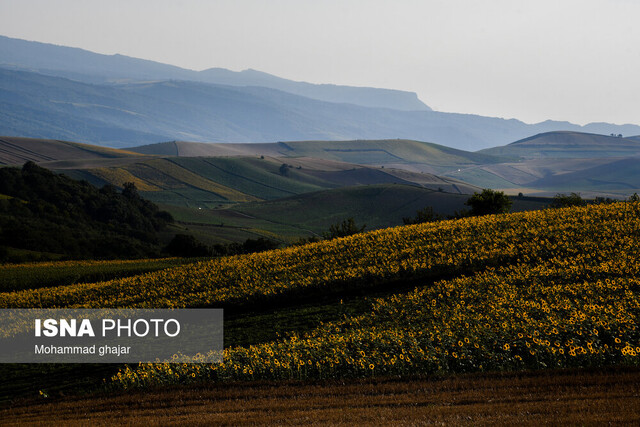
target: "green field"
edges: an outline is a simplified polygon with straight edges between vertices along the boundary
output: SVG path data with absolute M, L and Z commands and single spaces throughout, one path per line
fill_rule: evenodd
M 0 292 L 6 292 L 27 289 L 35 289 L 56 286 L 64 286 L 73 284 L 108 280 L 126 277 L 177 266 L 196 261 L 187 259 L 173 258 L 157 259 L 122 261 L 66 261 L 17 264 L 0 264 Z
M 318 236 L 329 229 L 331 225 L 338 223 L 347 218 L 353 218 L 357 224 L 366 225 L 366 231 L 404 224 L 402 218 L 415 216 L 417 211 L 426 207 L 432 207 L 436 213 L 446 217 L 468 208 L 465 203 L 470 196 L 461 194 L 442 192 L 416 186 L 389 184 L 348 187 L 307 193 L 275 200 L 239 204 L 224 208 L 210 209 L 179 207 L 162 204 L 162 208 L 171 212 L 174 218 L 204 241 L 211 242 L 222 242 L 239 241 L 260 236 L 286 242 L 293 242 L 301 237 Z M 549 203 L 549 199 L 529 198 L 514 198 L 512 211 L 520 211 L 541 209 Z

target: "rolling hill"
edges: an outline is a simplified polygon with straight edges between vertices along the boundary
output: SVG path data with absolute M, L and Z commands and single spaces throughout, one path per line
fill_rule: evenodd
M 472 182 L 476 185 L 485 188 L 501 189 L 511 194 L 522 192 L 526 194 L 534 194 L 551 197 L 560 192 L 579 192 L 586 197 L 609 197 L 624 198 L 636 193 L 640 193 L 640 178 L 637 173 L 639 159 L 635 157 L 623 158 L 563 159 L 537 159 L 523 160 L 518 162 L 479 166 L 474 166 L 444 175 L 467 182 Z
M 204 207 L 212 204 L 274 199 L 308 192 L 348 186 L 392 183 L 412 185 L 459 194 L 472 194 L 476 187 L 451 178 L 443 178 L 427 171 L 447 171 L 464 166 L 478 165 L 499 160 L 490 156 L 466 152 L 432 144 L 406 140 L 329 142 L 320 141 L 262 144 L 215 144 L 172 142 L 120 150 L 63 141 L 0 137 L 0 163 L 18 165 L 28 160 L 38 162 L 44 166 L 93 183 L 99 186 L 110 183 L 121 187 L 124 182 L 131 181 L 148 197 L 158 202 L 181 205 L 192 203 Z
M 636 138 L 627 138 L 604 135 L 565 131 L 563 132 L 550 132 L 539 134 L 517 141 L 505 146 L 482 150 L 479 152 L 492 155 L 526 159 L 545 158 L 559 159 L 564 158 L 595 158 L 640 156 L 640 141 Z
M 640 157 L 640 140 L 636 137 L 623 137 L 564 131 L 566 132 L 549 132 L 535 135 L 504 146 L 479 151 L 478 154 L 487 154 L 509 159 L 500 163 L 470 166 L 457 171 L 447 172 L 446 175 L 483 187 L 500 188 L 512 192 L 535 192 L 541 195 L 553 196 L 556 192 L 581 192 L 587 197 L 604 196 L 627 196 L 640 191 L 640 177 L 636 171 Z
M 498 163 L 506 159 L 490 155 L 463 151 L 436 144 L 412 140 L 394 139 L 390 140 L 313 141 L 299 141 L 257 144 L 244 144 L 198 143 L 178 141 L 128 148 L 127 150 L 143 154 L 181 156 L 191 157 L 196 156 L 213 156 L 264 155 L 289 158 L 312 158 L 366 165 L 379 166 L 437 174 L 472 165 Z
M 608 157 L 570 158 L 584 154 L 588 147 L 594 152 L 601 140 L 611 144 L 618 143 L 631 154 L 634 142 L 621 138 L 561 133 L 544 135 L 548 142 L 569 137 L 581 143 L 564 145 L 563 157 L 517 159 L 494 156 L 486 152 L 472 153 L 424 142 L 405 140 L 306 141 L 251 144 L 209 144 L 177 141 L 119 150 L 62 141 L 0 138 L 0 160 L 6 163 L 36 160 L 41 165 L 74 178 L 86 180 L 99 187 L 108 183 L 121 188 L 125 182 L 133 182 L 144 197 L 160 205 L 179 219 L 184 230 L 198 235 L 208 243 L 241 241 L 259 236 L 291 242 L 301 235 L 319 234 L 338 221 L 350 217 L 375 228 L 399 224 L 403 217 L 411 216 L 423 206 L 433 206 L 436 212 L 449 215 L 463 208 L 468 195 L 483 188 L 503 189 L 512 194 L 522 193 L 550 197 L 559 192 L 580 192 L 585 196 L 626 197 L 640 190 L 639 157 Z M 541 144 L 542 136 L 511 145 Z M 550 143 L 549 156 L 553 155 L 554 145 Z
M 366 224 L 368 230 L 384 228 L 401 225 L 404 217 L 414 217 L 417 211 L 427 206 L 433 207 L 435 213 L 447 216 L 466 208 L 465 203 L 470 196 L 466 194 L 454 194 L 431 189 L 399 184 L 378 184 L 365 186 L 345 187 L 338 189 L 307 193 L 301 195 L 269 201 L 248 203 L 240 205 L 232 209 L 245 215 L 274 223 L 295 224 L 299 227 L 320 234 L 331 226 L 346 218 L 353 217 L 357 224 Z M 529 210 L 542 208 L 547 203 L 534 199 L 515 200 L 514 211 Z
M 54 162 L 41 164 L 75 178 L 84 179 L 98 186 L 108 183 L 121 187 L 124 182 L 134 182 L 143 195 L 154 202 L 172 205 L 208 208 L 233 203 L 275 199 L 315 191 L 349 186 L 393 183 L 410 185 L 461 194 L 470 194 L 478 188 L 454 179 L 425 174 L 311 159 L 285 159 L 269 157 L 262 158 L 254 157 L 168 157 L 164 158 L 144 158 L 134 161 L 130 159 L 117 165 L 112 160 L 102 165 L 96 162 L 81 168 L 74 162 Z
M 169 143 L 139 148 L 142 153 L 60 141 L 19 138 L 0 138 L 0 152 L 5 163 L 19 164 L 25 160 L 36 160 L 40 165 L 77 179 L 83 179 L 99 187 L 109 183 L 122 188 L 126 182 L 133 182 L 145 198 L 161 205 L 181 222 L 173 232 L 193 233 L 208 244 L 243 241 L 249 238 L 264 237 L 288 242 L 323 232 L 333 223 L 351 217 L 368 224 L 369 229 L 401 224 L 403 217 L 412 215 L 427 204 L 436 206 L 437 213 L 449 214 L 463 208 L 464 201 L 479 188 L 457 180 L 436 175 L 386 167 L 348 163 L 333 159 L 358 156 L 364 161 L 373 152 L 378 153 L 378 161 L 410 162 L 431 161 L 431 166 L 454 167 L 492 158 L 414 141 L 348 141 L 343 143 L 307 142 L 268 144 L 219 144 Z M 282 157 L 286 153 L 293 157 Z
M 28 161 L 38 162 L 63 161 L 84 161 L 100 159 L 113 159 L 140 158 L 144 156 L 134 152 L 66 141 L 13 137 L 0 137 L 0 165 L 21 165 Z

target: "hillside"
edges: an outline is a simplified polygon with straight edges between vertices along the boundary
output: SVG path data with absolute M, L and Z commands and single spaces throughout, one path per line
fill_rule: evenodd
M 439 214 L 452 215 L 456 211 L 462 210 L 468 195 L 439 192 L 435 190 L 412 185 L 392 184 L 374 184 L 347 187 L 311 192 L 270 200 L 237 204 L 222 208 L 206 209 L 195 209 L 186 207 L 163 205 L 165 209 L 169 210 L 179 224 L 186 224 L 191 232 L 197 233 L 199 239 L 210 244 L 242 241 L 248 238 L 264 237 L 288 243 L 296 242 L 302 237 L 320 236 L 333 225 L 351 217 L 359 226 L 366 225 L 366 230 L 371 230 L 404 224 L 402 218 L 415 216 L 417 210 L 431 205 Z M 531 202 L 522 206 L 526 209 L 535 209 L 543 204 Z
M 635 314 L 640 306 L 638 295 L 639 249 L 633 238 L 640 229 L 640 204 L 619 203 L 470 218 L 385 229 L 322 242 L 244 256 L 221 258 L 143 275 L 94 283 L 0 294 L 0 307 L 149 307 L 149 301 L 158 301 L 158 307 L 225 307 L 225 346 L 223 363 L 147 364 L 125 367 L 106 381 L 122 389 L 147 388 L 155 384 L 224 383 L 237 381 L 342 380 L 355 377 L 370 378 L 484 372 L 637 365 L 638 320 Z
M 328 230 L 330 226 L 350 217 L 358 224 L 367 226 L 365 230 L 371 230 L 401 225 L 403 218 L 415 216 L 416 212 L 428 206 L 433 208 L 435 213 L 445 217 L 468 208 L 464 203 L 470 198 L 468 194 L 457 194 L 413 186 L 394 184 L 378 184 L 321 191 L 270 201 L 247 203 L 234 207 L 232 211 L 240 213 L 248 217 L 283 225 L 294 224 L 301 229 L 319 235 Z M 515 200 L 514 211 L 539 209 L 547 204 L 536 200 Z
M 142 199 L 133 188 L 127 187 L 121 193 L 108 186 L 99 190 L 85 182 L 80 182 L 53 173 L 30 162 L 19 168 L 0 168 L 0 260 L 14 259 L 81 258 L 139 258 L 159 255 L 161 247 L 157 234 L 173 221 L 169 214 L 160 210 L 154 204 Z
M 283 157 L 289 162 L 312 158 L 385 167 L 385 173 L 416 183 L 420 182 L 416 175 L 407 171 L 428 173 L 461 181 L 476 187 L 506 189 L 512 193 L 541 194 L 551 197 L 560 191 L 579 191 L 590 197 L 619 195 L 628 196 L 640 190 L 640 180 L 633 169 L 634 157 L 640 154 L 640 144 L 631 139 L 572 132 L 555 132 L 538 135 L 503 147 L 475 152 L 467 152 L 429 143 L 407 140 L 308 141 L 255 144 L 207 144 L 177 141 L 130 148 L 129 150 L 146 154 L 189 156 L 215 155 L 220 156 L 264 155 Z M 444 187 L 449 192 L 458 192 L 456 188 Z
M 417 110 L 429 111 L 431 109 L 420 101 L 415 93 L 397 90 L 333 85 L 320 85 L 288 80 L 251 69 L 237 72 L 219 68 L 213 68 L 198 72 L 156 62 L 119 55 L 103 55 L 80 49 L 16 39 L 0 36 L 0 66 L 35 71 L 44 74 L 72 79 L 89 83 L 102 83 L 126 80 L 186 80 L 234 86 L 260 86 L 279 90 L 317 100 L 338 103 L 346 103 L 368 107 L 381 107 L 408 111 Z
M 529 195 L 533 194 L 550 197 L 559 192 L 579 192 L 586 197 L 627 197 L 635 193 L 640 193 L 640 178 L 636 172 L 637 158 L 605 158 L 586 159 L 533 159 L 510 163 L 469 167 L 460 171 L 444 174 L 447 176 L 467 182 L 471 182 L 483 188 L 495 188 L 504 189 L 512 194 L 523 192 Z
M 85 179 L 98 186 L 108 183 L 121 187 L 126 182 L 134 182 L 143 196 L 155 202 L 179 206 L 212 207 L 224 204 L 281 198 L 308 192 L 347 186 L 393 183 L 411 185 L 460 194 L 471 194 L 478 188 L 463 182 L 434 175 L 307 158 L 287 159 L 268 157 L 167 157 L 163 158 L 144 158 L 133 162 L 129 159 L 116 165 L 112 160 L 104 164 L 94 162 L 86 166 L 73 162 L 50 162 L 42 164 L 78 179 Z
M 626 190 L 626 193 L 637 192 L 640 190 L 640 157 L 633 158 L 613 159 L 605 163 L 594 165 L 590 167 L 573 172 L 569 172 L 565 174 L 548 176 L 542 178 L 529 184 L 529 185 L 541 188 L 560 188 L 566 191 L 570 191 L 575 188 L 589 188 L 595 191 L 602 191 L 600 192 Z
M 109 183 L 120 189 L 128 182 L 134 183 L 141 195 L 171 212 L 179 222 L 173 231 L 192 234 L 207 244 L 240 242 L 261 237 L 289 242 L 324 232 L 334 223 L 350 217 L 367 224 L 370 229 L 402 224 L 402 217 L 413 215 L 424 206 L 437 204 L 437 211 L 447 216 L 462 208 L 467 197 L 479 188 L 451 178 L 387 167 L 360 165 L 315 157 L 326 151 L 329 158 L 354 157 L 359 154 L 364 162 L 371 151 L 379 153 L 379 161 L 385 156 L 397 163 L 404 155 L 408 161 L 431 161 L 424 168 L 450 164 L 449 168 L 488 157 L 414 141 L 354 141 L 341 143 L 313 142 L 266 144 L 204 144 L 176 142 L 143 147 L 140 151 L 159 155 L 145 154 L 58 141 L 6 138 L 0 141 L 0 152 L 16 151 L 30 159 L 41 160 L 40 165 L 74 178 L 88 181 L 99 188 Z M 292 157 L 270 157 L 259 153 L 282 155 L 288 152 Z M 216 153 L 218 157 L 191 157 Z
M 640 178 L 635 171 L 637 160 L 640 155 L 640 143 L 637 139 L 576 132 L 550 132 L 540 134 L 503 146 L 478 151 L 477 153 L 503 157 L 500 163 L 469 166 L 460 170 L 445 173 L 446 176 L 462 180 L 483 187 L 510 189 L 512 193 L 523 192 L 552 196 L 557 192 L 580 192 L 589 197 L 628 196 L 640 190 Z
M 631 138 L 627 138 L 576 132 L 547 132 L 517 141 L 505 146 L 481 150 L 480 153 L 485 153 L 490 155 L 529 159 L 542 158 L 551 158 L 555 159 L 568 158 L 591 158 L 614 157 L 627 157 L 640 155 L 640 142 Z
M 65 161 L 84 161 L 100 159 L 113 159 L 140 158 L 142 156 L 135 152 L 115 149 L 87 144 L 83 144 L 66 141 L 37 139 L 31 138 L 7 137 L 0 137 L 0 165 L 21 165 L 28 161 L 38 162 Z
M 215 156 L 264 155 L 290 158 L 311 158 L 365 165 L 381 166 L 436 174 L 471 165 L 497 163 L 505 159 L 503 158 L 482 154 L 463 151 L 432 143 L 399 139 L 390 140 L 312 141 L 296 141 L 256 144 L 228 144 L 212 143 L 208 144 L 178 141 L 127 148 L 127 150 L 144 154 L 182 156 L 188 157 L 197 156 Z
M 452 193 L 472 194 L 478 187 L 504 189 L 514 195 L 520 193 L 550 197 L 559 192 L 580 192 L 587 197 L 626 197 L 640 190 L 640 179 L 635 172 L 636 142 L 629 138 L 615 138 L 599 135 L 562 132 L 540 135 L 495 150 L 514 157 L 513 147 L 544 146 L 548 157 L 517 158 L 487 154 L 495 151 L 468 152 L 430 143 L 408 140 L 297 141 L 270 143 L 202 143 L 175 141 L 148 145 L 119 150 L 62 141 L 0 137 L 0 163 L 13 163 L 18 165 L 27 160 L 35 161 L 48 168 L 63 172 L 78 179 L 85 179 L 99 186 L 110 183 L 120 187 L 125 182 L 134 182 L 146 197 L 159 203 L 177 206 L 213 207 L 232 202 L 267 200 L 310 192 L 347 186 L 392 183 L 414 185 Z M 611 154 L 625 154 L 631 157 L 610 157 Z M 579 158 L 574 157 L 589 154 L 595 157 Z M 566 139 L 574 142 L 564 145 L 561 141 Z M 289 165 L 284 172 L 280 170 L 283 164 Z
M 125 182 L 134 182 L 143 195 L 155 201 L 176 205 L 209 206 L 229 203 L 276 199 L 318 190 L 349 186 L 393 183 L 411 185 L 458 194 L 472 194 L 478 187 L 450 178 L 446 178 L 427 172 L 431 170 L 448 171 L 462 166 L 477 165 L 484 161 L 497 161 L 493 157 L 466 152 L 432 144 L 406 140 L 329 142 L 322 141 L 258 144 L 213 144 L 178 142 L 162 143 L 122 150 L 64 141 L 5 137 L 0 139 L 0 164 L 22 165 L 25 161 L 34 161 L 45 167 L 79 179 L 85 179 L 99 187 L 108 183 L 121 188 Z

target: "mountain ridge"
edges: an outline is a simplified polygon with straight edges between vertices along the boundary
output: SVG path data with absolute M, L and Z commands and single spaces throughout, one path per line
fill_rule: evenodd
M 134 80 L 187 80 L 234 86 L 263 86 L 327 102 L 346 103 L 368 107 L 383 107 L 408 111 L 417 110 L 432 111 L 427 105 L 420 101 L 415 93 L 391 89 L 322 84 L 315 84 L 290 80 L 259 71 L 250 69 L 237 72 L 221 68 L 211 68 L 200 71 L 191 70 L 168 64 L 118 54 L 110 55 L 100 54 L 83 49 L 0 36 L 0 65 L 11 66 L 55 76 L 68 78 L 90 83 L 107 83 L 125 79 Z
M 199 72 L 121 55 L 102 55 L 78 49 L 0 37 L 0 135 L 69 140 L 119 148 L 171 140 L 184 140 L 200 142 L 261 142 L 319 140 L 391 139 L 396 138 L 426 141 L 468 151 L 474 151 L 510 143 L 537 133 L 562 130 L 608 134 L 639 135 L 640 126 L 593 123 L 583 126 L 562 122 L 547 121 L 536 124 L 527 124 L 515 119 L 506 119 L 433 111 L 414 105 L 402 111 L 390 97 L 401 92 L 330 85 L 314 85 L 291 81 L 253 70 L 239 72 L 217 69 L 210 69 Z M 386 95 L 376 101 L 366 101 L 364 106 L 344 102 L 360 97 L 362 93 Z M 329 102 L 293 93 L 308 88 L 328 96 Z M 203 82 L 202 75 L 224 80 L 225 85 Z M 228 85 L 249 83 L 281 87 L 249 86 Z M 326 95 L 337 89 L 341 94 Z M 249 76 L 254 80 L 248 83 L 244 76 Z M 136 65 L 131 72 L 127 64 Z M 409 97 L 415 102 L 417 98 L 411 93 Z M 96 60 L 84 61 L 87 56 Z

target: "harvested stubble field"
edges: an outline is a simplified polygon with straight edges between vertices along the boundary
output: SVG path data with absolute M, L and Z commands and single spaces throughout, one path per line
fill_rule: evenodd
M 130 424 L 159 425 L 181 424 L 198 425 L 303 425 L 349 424 L 402 425 L 430 424 L 517 425 L 529 424 L 582 425 L 609 423 L 640 424 L 640 369 L 628 368 L 603 370 L 574 370 L 515 373 L 471 374 L 428 379 L 368 379 L 320 382 L 257 382 L 179 387 L 88 397 L 60 398 L 47 402 L 26 401 L 0 412 L 0 418 L 3 424 Z

